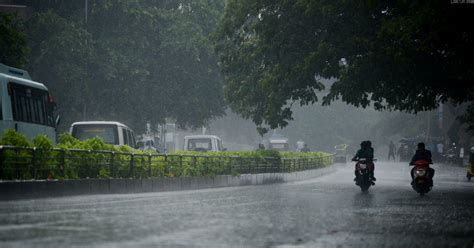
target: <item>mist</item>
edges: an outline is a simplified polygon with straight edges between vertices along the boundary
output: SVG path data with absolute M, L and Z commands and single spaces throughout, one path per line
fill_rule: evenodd
M 284 129 L 271 130 L 263 136 L 259 135 L 253 122 L 244 119 L 229 110 L 225 117 L 217 119 L 210 123 L 207 132 L 220 136 L 223 140 L 224 146 L 231 150 L 239 150 L 256 149 L 257 145 L 270 137 L 273 132 L 283 135 L 289 139 L 290 150 L 296 150 L 296 142 L 300 140 L 305 142 L 312 151 L 321 151 L 334 152 L 334 145 L 345 144 L 349 145 L 348 149 L 350 153 L 355 152 L 362 140 L 371 140 L 377 156 L 385 158 L 388 150 L 388 145 L 391 140 L 397 144 L 400 139 L 405 137 L 414 138 L 421 134 L 427 134 L 429 124 L 433 135 L 438 132 L 435 120 L 437 111 L 423 112 L 416 114 L 408 114 L 397 111 L 391 112 L 385 112 L 377 111 L 372 108 L 357 108 L 339 101 L 327 106 L 315 105 L 293 108 L 294 118 Z

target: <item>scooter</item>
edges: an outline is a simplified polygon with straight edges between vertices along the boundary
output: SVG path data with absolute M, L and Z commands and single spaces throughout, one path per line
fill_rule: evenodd
M 432 189 L 433 183 L 431 175 L 431 172 L 429 168 L 429 162 L 425 160 L 418 160 L 413 164 L 409 164 L 415 166 L 414 170 L 412 171 L 414 180 L 412 186 L 412 188 L 422 196 L 427 193 Z
M 445 154 L 444 153 L 445 161 L 446 163 L 452 165 L 457 163 L 459 158 L 454 148 L 447 150 Z
M 362 158 L 353 161 L 356 161 L 356 184 L 360 187 L 362 192 L 367 192 L 371 185 L 374 185 L 372 178 L 370 175 L 370 170 L 373 170 L 373 162 L 377 161 L 376 160 L 376 159 L 370 161 L 364 158 Z

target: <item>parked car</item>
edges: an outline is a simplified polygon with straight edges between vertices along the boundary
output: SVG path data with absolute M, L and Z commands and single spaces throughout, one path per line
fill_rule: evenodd
M 122 145 L 127 145 L 131 147 L 136 148 L 136 143 L 134 134 L 132 129 L 125 125 L 119 122 L 107 121 L 86 121 L 82 122 L 76 122 L 71 125 L 70 131 L 72 136 L 80 140 L 84 140 L 92 138 L 99 137 L 107 144 L 111 144 L 118 147 Z
M 224 151 L 227 149 L 223 148 L 221 139 L 217 136 L 213 135 L 191 135 L 189 136 L 185 136 L 184 139 L 184 150 L 187 151 Z

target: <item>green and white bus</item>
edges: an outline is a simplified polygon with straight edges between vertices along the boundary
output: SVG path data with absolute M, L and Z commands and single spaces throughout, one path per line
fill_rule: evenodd
M 32 81 L 27 71 L 7 66 L 0 63 L 0 137 L 4 135 L 4 130 L 8 129 L 12 129 L 24 135 L 30 140 L 38 135 L 47 135 L 55 144 L 56 140 L 56 126 L 60 118 L 56 118 L 54 112 L 55 104 L 47 89 L 44 84 L 38 82 Z

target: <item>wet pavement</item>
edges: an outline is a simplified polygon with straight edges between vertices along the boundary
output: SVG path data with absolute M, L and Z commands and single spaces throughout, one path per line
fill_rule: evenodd
M 411 189 L 409 173 L 410 168 L 407 164 L 379 162 L 376 168 L 377 185 L 364 194 L 353 183 L 353 167 L 338 165 L 336 172 L 311 180 L 279 184 L 174 192 L 116 195 L 101 195 L 0 202 L 0 247 L 216 247 L 474 247 L 474 182 L 467 182 L 464 167 L 433 166 L 436 170 L 433 191 L 422 197 Z

